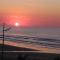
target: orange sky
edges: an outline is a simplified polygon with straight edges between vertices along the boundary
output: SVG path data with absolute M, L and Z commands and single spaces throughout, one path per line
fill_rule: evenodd
M 60 27 L 60 0 L 0 0 L 0 17 L 3 16 L 3 18 L 4 22 L 5 22 L 12 25 L 16 22 L 19 22 L 21 26 L 25 26 L 38 27 Z M 2 21 L 0 18 L 0 23 Z

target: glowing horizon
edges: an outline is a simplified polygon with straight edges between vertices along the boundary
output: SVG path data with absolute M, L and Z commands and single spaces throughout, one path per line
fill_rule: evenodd
M 19 0 L 1 0 L 0 3 L 0 18 L 2 13 L 3 15 L 1 16 L 5 16 L 3 18 L 6 23 L 8 24 L 9 21 L 9 24 L 13 25 L 16 21 L 20 23 L 22 27 L 23 26 L 27 26 L 30 27 L 28 26 L 35 27 L 60 27 L 60 1 L 58 0 L 21 0 L 23 1 Z

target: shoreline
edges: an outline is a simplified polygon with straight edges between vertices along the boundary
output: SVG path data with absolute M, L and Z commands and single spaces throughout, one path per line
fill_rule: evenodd
M 8 41 L 4 41 L 4 44 L 7 46 L 11 47 L 15 47 L 14 51 L 15 49 L 15 52 L 17 48 L 17 51 L 22 51 L 20 50 L 27 51 L 34 51 L 42 53 L 50 53 L 54 54 L 52 53 L 56 54 L 60 54 L 60 47 L 59 49 L 49 48 L 39 46 L 39 47 L 31 44 L 21 43 L 14 42 Z M 2 40 L 0 40 L 0 45 L 2 45 Z M 8 49 L 7 48 L 7 50 L 8 50 Z M 11 50 L 11 49 L 10 48 L 10 50 Z
M 7 41 L 5 41 L 4 50 L 4 60 L 18 60 L 18 56 L 24 56 L 24 55 L 28 58 L 26 59 L 35 60 L 53 60 L 51 59 L 55 60 L 53 59 L 60 57 L 60 54 L 56 53 L 50 53 L 44 52 L 36 51 L 36 49 L 30 49 L 32 48 L 28 49 L 30 48 L 19 47 L 15 45 L 13 46 L 12 44 L 8 44 L 7 42 L 12 43 L 14 42 Z M 2 45 L 0 40 L 0 60 L 2 55 L 1 56 L 1 51 Z M 14 44 L 15 44 L 16 43 L 14 43 Z M 19 52 L 16 52 L 17 51 Z M 28 51 L 28 52 L 27 53 L 27 51 Z M 29 51 L 30 51 L 30 52 L 29 53 Z M 33 53 L 33 51 L 34 51 L 34 52 Z M 43 59 L 43 57 L 44 57 L 44 58 Z

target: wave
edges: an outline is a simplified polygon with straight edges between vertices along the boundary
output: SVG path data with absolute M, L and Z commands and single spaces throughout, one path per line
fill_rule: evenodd
M 34 44 L 39 46 L 40 45 L 41 46 L 53 48 L 60 48 L 60 39 L 50 38 L 45 37 L 41 38 L 43 37 L 33 36 L 25 35 L 21 35 L 9 34 L 11 35 L 6 35 L 4 36 L 6 41 L 11 41 L 21 43 L 19 42 L 23 42 L 29 44 Z M 0 35 L 0 41 L 3 37 L 3 35 Z

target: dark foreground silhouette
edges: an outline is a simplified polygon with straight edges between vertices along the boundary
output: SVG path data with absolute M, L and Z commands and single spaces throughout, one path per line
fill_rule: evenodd
M 27 60 L 27 56 L 25 55 L 18 55 L 18 59 L 16 60 Z
M 53 60 L 60 60 L 60 57 L 57 57 Z
M 17 60 L 27 60 L 27 56 L 25 54 L 24 56 L 20 55 L 19 55 Z M 55 57 L 54 60 L 60 60 L 60 57 Z M 40 56 L 40 58 L 41 58 L 41 57 Z
M 29 52 L 27 53 L 26 51 L 33 51 L 35 50 L 24 48 L 23 48 L 19 47 L 21 48 L 12 46 L 6 45 L 4 47 L 4 51 L 24 51 L 26 52 L 4 52 L 4 59 L 2 60 L 60 60 L 60 54 L 48 53 L 35 52 Z M 1 50 L 2 46 L 1 48 L 2 45 L 0 43 L 0 52 Z M 1 55 L 2 57 L 1 51 L 0 53 L 0 60 L 1 60 Z

